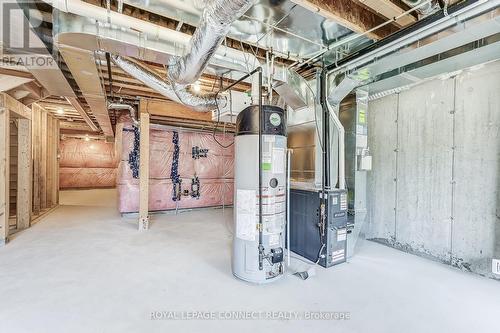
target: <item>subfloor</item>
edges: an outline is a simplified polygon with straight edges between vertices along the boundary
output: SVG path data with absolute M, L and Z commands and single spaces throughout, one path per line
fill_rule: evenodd
M 211 209 L 153 216 L 150 231 L 137 232 L 135 218 L 119 216 L 115 207 L 116 193 L 112 189 L 61 192 L 61 206 L 31 228 L 16 234 L 8 245 L 0 249 L 0 332 L 279 332 L 396 332 L 497 332 L 500 309 L 500 283 L 370 242 L 359 242 L 358 254 L 347 263 L 327 270 L 318 267 L 316 276 L 304 281 L 290 275 L 272 284 L 259 286 L 240 281 L 232 276 L 230 264 L 232 210 Z M 197 311 L 212 311 L 221 317 L 235 316 L 228 311 L 263 311 L 261 319 L 272 313 L 276 320 L 182 320 Z M 350 320 L 308 320 L 282 319 L 288 312 L 305 317 L 312 311 L 347 312 Z M 294 267 L 306 265 L 294 259 Z M 165 319 L 175 314 L 177 320 Z

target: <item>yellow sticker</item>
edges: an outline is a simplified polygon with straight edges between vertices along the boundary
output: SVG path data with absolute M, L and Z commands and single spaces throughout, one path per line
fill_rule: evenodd
M 360 110 L 359 112 L 358 121 L 359 124 L 365 124 L 366 122 L 366 117 L 365 112 L 364 110 Z

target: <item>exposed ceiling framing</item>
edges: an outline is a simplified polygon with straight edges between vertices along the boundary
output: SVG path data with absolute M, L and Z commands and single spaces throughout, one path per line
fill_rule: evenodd
M 400 0 L 291 0 L 292 4 L 306 9 L 325 18 L 336 22 L 359 34 L 363 34 L 374 27 L 382 24 L 410 9 Z M 97 119 L 83 93 L 78 81 L 60 54 L 56 52 L 56 59 L 64 75 L 74 92 L 71 103 L 63 96 L 47 96 L 32 74 L 22 70 L 0 68 L 0 74 L 11 75 L 32 80 L 29 85 L 38 102 L 63 122 L 63 127 L 74 130 L 97 129 L 96 124 L 102 125 L 103 119 Z M 102 97 L 104 101 L 122 102 L 139 107 L 140 99 L 146 98 L 150 99 L 168 101 L 166 97 L 148 87 L 112 64 L 110 74 L 105 58 L 96 62 L 96 71 L 102 90 Z M 121 2 L 123 14 L 191 35 L 197 30 L 195 26 L 175 17 L 168 17 L 129 5 Z M 413 13 L 393 22 L 389 22 L 381 28 L 367 34 L 371 39 L 380 39 L 418 20 L 417 14 Z M 249 42 L 227 37 L 224 43 L 227 47 L 251 53 L 264 62 L 270 51 Z M 52 51 L 52 18 L 51 7 L 41 2 L 36 4 L 46 22 L 38 33 L 47 44 Z M 202 92 L 218 90 L 221 84 L 228 85 L 234 81 L 205 73 L 198 82 Z M 275 62 L 287 66 L 304 61 L 304 59 L 298 59 L 292 55 L 275 54 Z M 146 63 L 164 77 L 166 73 L 165 64 Z M 86 2 L 107 9 L 107 0 L 83 0 Z M 116 125 L 117 111 L 109 110 L 110 127 Z M 308 64 L 298 72 L 307 76 L 309 72 L 314 71 L 314 65 Z M 251 87 L 246 82 L 234 87 L 239 91 L 248 91 Z M 109 10 L 118 11 L 118 1 L 111 0 Z M 34 98 L 26 102 L 34 102 Z M 100 109 L 106 105 L 101 103 Z M 269 29 L 274 27 L 268 24 Z M 101 118 L 105 115 L 97 115 Z
M 336 21 L 355 32 L 362 33 L 382 24 L 387 20 L 382 18 L 375 13 L 367 10 L 357 1 L 349 0 L 292 0 L 293 2 L 310 10 L 318 13 L 324 17 Z M 367 35 L 373 39 L 380 39 L 396 31 L 396 27 L 392 25 L 387 25 Z

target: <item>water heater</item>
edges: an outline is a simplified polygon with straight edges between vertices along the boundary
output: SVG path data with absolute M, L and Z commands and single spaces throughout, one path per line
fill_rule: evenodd
M 248 107 L 238 114 L 236 125 L 235 150 L 235 178 L 234 231 L 232 265 L 233 274 L 240 279 L 255 283 L 265 283 L 275 280 L 284 274 L 284 263 L 283 259 L 286 222 L 286 154 L 287 144 L 285 110 L 275 106 L 263 105 L 260 113 L 258 105 Z

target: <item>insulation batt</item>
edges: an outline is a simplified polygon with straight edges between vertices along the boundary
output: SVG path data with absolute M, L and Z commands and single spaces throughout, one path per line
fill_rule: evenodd
M 233 179 L 223 179 L 200 179 L 200 198 L 196 199 L 189 196 L 183 196 L 180 201 L 176 202 L 171 199 L 172 193 L 172 181 L 169 179 L 150 179 L 149 186 L 149 211 L 163 211 L 175 209 L 177 204 L 179 209 L 219 206 L 223 204 L 230 205 L 233 203 Z M 119 209 L 120 213 L 130 213 L 137 212 L 139 208 L 139 188 L 138 181 L 135 180 L 127 183 L 117 185 L 119 196 Z M 191 178 L 182 178 L 182 185 L 190 188 Z
M 64 189 L 79 188 L 108 188 L 115 187 L 117 168 L 70 168 L 60 167 L 60 188 Z
M 116 166 L 114 159 L 114 145 L 100 140 L 85 141 L 80 139 L 68 138 L 69 139 L 62 140 L 60 144 L 60 167 L 77 168 L 115 168 Z
M 225 150 L 214 141 L 211 133 L 206 133 L 178 130 L 180 150 L 178 172 L 182 181 L 182 190 L 191 190 L 191 181 L 196 175 L 200 180 L 200 199 L 189 196 L 182 196 L 180 201 L 176 202 L 172 200 L 173 186 L 170 177 L 174 146 L 172 142 L 173 130 L 150 129 L 150 164 L 149 211 L 160 211 L 178 208 L 195 208 L 225 205 L 230 205 L 233 201 L 233 185 L 234 151 L 233 145 Z M 122 144 L 123 148 L 117 174 L 117 185 L 119 201 L 119 212 L 124 213 L 137 212 L 139 207 L 139 180 L 133 178 L 128 159 L 133 147 L 134 135 L 130 126 L 125 125 L 122 135 Z M 195 160 L 192 156 L 192 148 L 197 146 L 201 149 L 208 149 L 207 157 L 201 157 Z M 234 139 L 232 134 L 218 134 L 217 139 L 224 145 L 230 144 Z
M 115 187 L 116 182 L 117 166 L 113 144 L 97 140 L 85 141 L 80 139 L 68 138 L 60 142 L 60 171 L 59 175 L 60 181 L 60 186 L 62 189 L 81 188 L 106 188 Z

